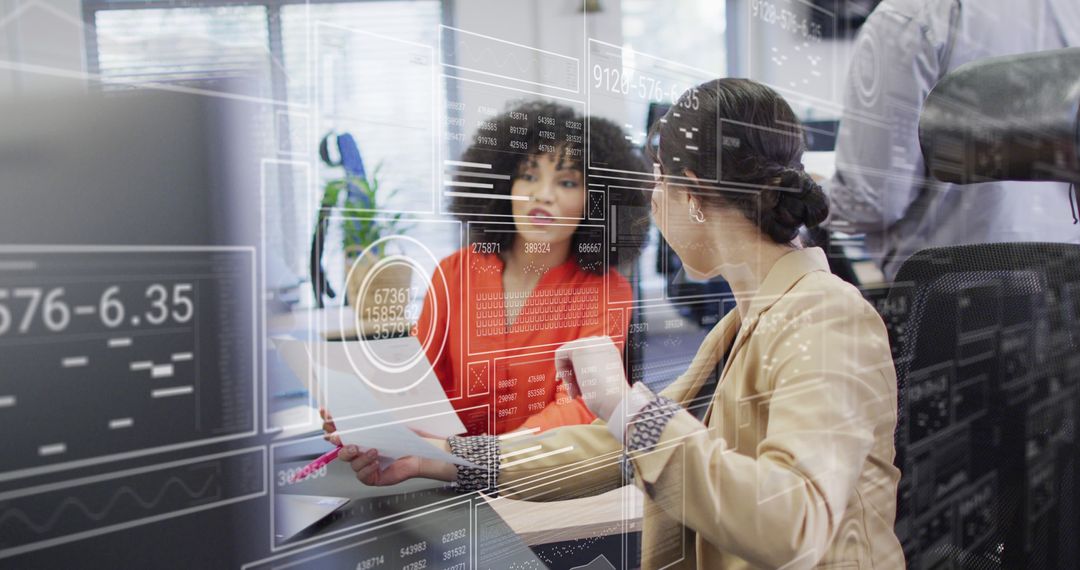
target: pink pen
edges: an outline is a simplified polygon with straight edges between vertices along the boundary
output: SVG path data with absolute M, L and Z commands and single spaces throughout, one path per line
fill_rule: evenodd
M 341 445 L 319 457 L 304 467 L 289 478 L 289 483 L 295 483 L 309 476 L 310 474 L 328 464 L 336 458 L 342 449 Z

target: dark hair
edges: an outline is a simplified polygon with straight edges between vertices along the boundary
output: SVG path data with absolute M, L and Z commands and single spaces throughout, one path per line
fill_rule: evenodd
M 796 237 L 801 226 L 815 227 L 825 220 L 829 212 L 828 201 L 822 189 L 804 169 L 801 160 L 805 147 L 804 135 L 800 122 L 787 102 L 769 87 L 750 80 L 725 78 L 709 81 L 685 92 L 660 121 L 653 125 L 649 141 L 659 140 L 658 149 L 650 144 L 649 152 L 664 174 L 680 176 L 691 170 L 700 180 L 698 184 L 686 184 L 689 191 L 704 201 L 734 206 L 776 243 L 788 243 Z M 696 152 L 687 152 L 687 131 L 694 132 Z
M 493 187 L 482 192 L 489 194 L 509 195 L 514 181 L 523 174 L 526 161 L 539 154 L 552 154 L 563 160 L 584 176 L 584 164 L 590 152 L 592 162 L 622 170 L 641 171 L 645 169 L 643 157 L 617 125 L 610 121 L 594 117 L 588 120 L 588 149 L 584 144 L 586 119 L 569 106 L 547 101 L 534 100 L 514 103 L 503 113 L 486 122 L 485 128 L 476 134 L 493 137 L 502 144 L 494 147 L 474 138 L 474 142 L 461 156 L 461 162 L 477 163 L 492 166 L 483 170 L 484 175 L 509 176 L 509 179 L 483 178 Z M 456 196 L 449 205 L 449 211 L 461 219 L 476 221 L 503 221 L 513 213 L 510 201 L 506 199 Z M 573 234 L 571 248 L 577 264 L 582 270 L 602 275 L 607 269 L 603 248 L 581 248 L 579 243 L 596 241 L 596 230 L 580 227 Z M 644 191 L 621 197 L 623 204 L 641 206 L 642 217 L 647 218 L 647 200 Z M 492 235 L 493 241 L 498 242 L 504 251 L 509 250 L 516 233 L 500 232 Z M 640 247 L 635 250 L 620 249 L 619 262 L 631 261 L 640 251 Z M 468 172 L 460 170 L 453 176 L 456 181 L 479 182 Z M 644 234 L 648 226 L 636 220 L 628 220 L 633 232 Z M 510 140 L 518 147 L 525 150 L 511 150 Z M 520 127 L 526 124 L 528 129 L 522 134 Z M 588 209 L 588 187 L 584 190 Z M 538 117 L 545 117 L 545 122 L 541 124 Z

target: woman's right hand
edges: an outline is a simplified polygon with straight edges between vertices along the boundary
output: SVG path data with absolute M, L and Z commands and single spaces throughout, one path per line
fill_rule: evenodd
M 383 486 L 392 485 L 419 476 L 421 472 L 422 462 L 421 458 L 410 456 L 396 460 L 384 469 L 379 468 L 377 449 L 370 449 L 362 451 L 355 445 L 343 446 L 338 455 L 338 459 L 348 464 L 360 482 L 370 486 Z M 342 446 L 333 417 L 326 408 L 320 408 L 319 412 L 323 422 L 322 426 L 324 439 L 337 446 Z
M 413 456 L 402 457 L 389 465 L 384 469 L 380 468 L 377 449 L 370 449 L 361 451 L 359 447 L 352 445 L 344 446 L 337 459 L 349 464 L 356 477 L 361 483 L 371 486 L 384 486 L 393 485 L 422 475 L 425 459 Z
M 320 408 L 319 412 L 323 422 L 324 439 L 333 444 L 342 447 L 337 458 L 349 464 L 359 481 L 367 485 L 376 486 L 392 485 L 416 477 L 423 477 L 451 482 L 456 479 L 457 469 L 455 465 L 440 461 L 411 456 L 402 457 L 389 465 L 384 469 L 379 468 L 377 449 L 361 450 L 358 446 L 352 445 L 343 446 L 333 418 L 326 409 Z M 436 437 L 419 430 L 414 430 L 419 435 L 428 439 L 432 445 L 449 453 L 449 447 L 445 439 Z

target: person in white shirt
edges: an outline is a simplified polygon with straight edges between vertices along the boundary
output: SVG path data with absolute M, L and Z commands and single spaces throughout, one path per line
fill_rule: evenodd
M 927 175 L 918 139 L 918 122 L 924 99 L 943 76 L 960 65 L 980 59 L 1076 46 L 1080 46 L 1080 0 L 884 0 L 869 17 L 857 37 L 846 88 L 845 107 L 837 141 L 837 172 L 825 188 L 832 206 L 829 227 L 846 233 L 865 233 L 868 249 L 890 281 L 904 260 L 916 251 L 929 247 L 980 243 L 1040 241 L 1080 243 L 1080 226 L 1073 224 L 1067 185 L 1056 183 L 1002 182 L 960 186 L 937 182 Z

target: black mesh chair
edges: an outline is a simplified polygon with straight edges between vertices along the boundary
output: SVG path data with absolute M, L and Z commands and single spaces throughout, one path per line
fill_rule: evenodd
M 899 414 L 897 430 L 897 464 L 902 470 L 896 526 L 911 568 L 1076 568 L 1080 562 L 1076 548 L 1080 519 L 1076 490 L 1076 424 L 1080 407 L 1077 388 L 1080 362 L 1080 245 L 1049 243 L 977 244 L 919 251 L 901 267 L 882 311 L 889 328 L 899 382 Z

